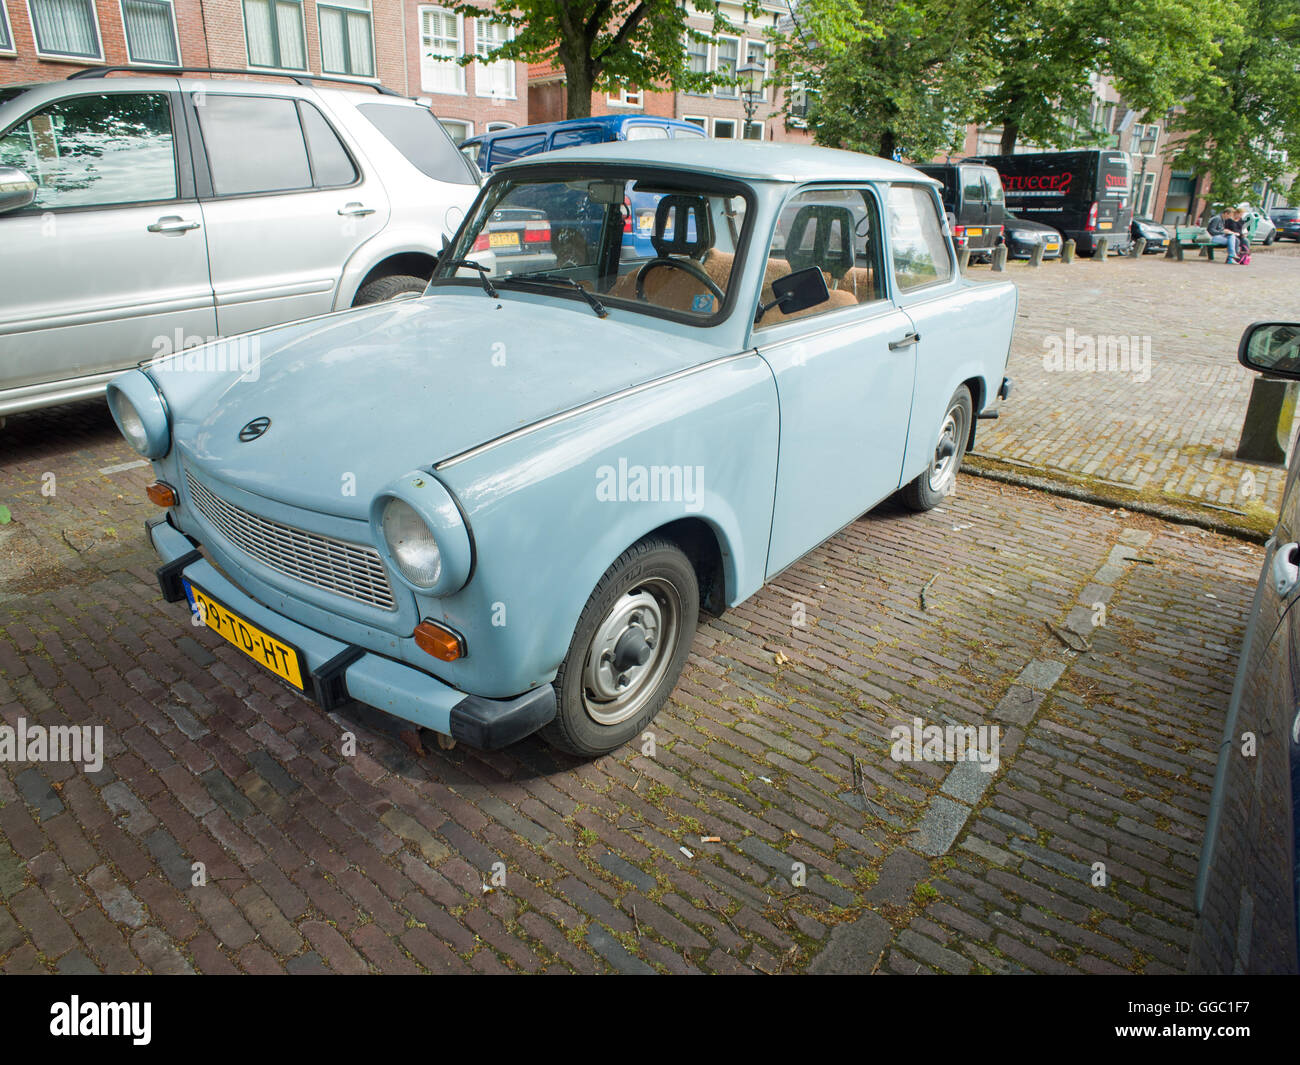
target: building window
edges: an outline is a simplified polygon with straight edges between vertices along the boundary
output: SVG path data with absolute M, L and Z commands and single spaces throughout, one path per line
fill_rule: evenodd
M 764 69 L 764 83 L 762 95 L 763 100 L 768 100 L 768 89 L 766 82 L 768 70 L 767 47 L 765 41 L 747 41 L 746 52 L 746 66 L 758 66 Z
M 15 52 L 13 37 L 4 0 L 0 0 L 0 54 L 8 54 Z
M 789 126 L 796 128 L 805 128 L 807 124 L 807 118 L 809 106 L 809 98 L 807 90 L 801 83 L 793 82 L 787 91 L 787 110 Z
M 473 122 L 446 119 L 448 120 L 440 120 L 440 124 L 457 146 L 473 135 Z
M 326 73 L 364 77 L 375 77 L 372 19 L 369 0 L 332 0 L 329 4 L 319 3 L 317 8 L 319 25 L 322 71 Z
M 638 108 L 642 107 L 642 92 L 638 89 L 623 89 L 616 95 L 611 93 L 607 97 L 607 102 L 610 106 Z
M 421 7 L 419 11 L 421 52 L 421 81 L 423 90 L 427 92 L 465 94 L 465 68 L 454 62 L 464 55 L 464 33 L 463 18 L 454 12 L 436 7 Z
M 135 63 L 179 66 L 179 52 L 174 13 L 170 0 L 121 0 L 121 10 L 129 60 Z
M 486 126 L 485 132 L 490 133 L 515 128 L 515 124 L 508 122 L 501 122 L 489 122 Z
M 703 116 L 682 116 L 682 120 L 693 125 L 697 126 L 701 129 L 707 131 L 707 118 Z
M 744 139 L 751 140 L 760 141 L 764 139 L 764 123 L 756 120 L 752 120 L 745 123 Z
M 492 62 L 479 62 L 475 64 L 476 96 L 498 99 L 516 99 L 516 66 L 514 60 L 500 59 Z M 514 34 L 508 27 L 487 18 L 475 18 L 475 53 L 485 59 L 491 51 L 505 45 Z
M 715 139 L 735 139 L 736 135 L 736 122 L 731 119 L 714 118 L 713 123 L 713 135 Z
M 301 3 L 296 0 L 243 0 L 248 62 L 248 66 L 287 70 L 306 70 L 305 33 Z
M 739 94 L 736 83 L 740 42 L 738 38 L 719 37 L 717 45 L 716 64 L 716 72 L 722 78 L 730 80 L 730 84 L 723 84 L 716 87 L 715 94 L 721 97 L 735 98 Z
M 38 54 L 100 60 L 103 56 L 99 31 L 93 0 L 29 0 L 29 8 Z
M 686 43 L 687 65 L 689 73 L 699 75 L 707 75 L 709 71 L 709 43 L 707 39 L 697 39 L 692 33 L 688 31 Z M 707 95 L 707 90 L 688 90 L 690 95 Z

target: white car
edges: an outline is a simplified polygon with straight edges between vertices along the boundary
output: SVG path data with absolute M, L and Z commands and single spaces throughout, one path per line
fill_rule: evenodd
M 277 82 L 153 75 L 116 77 L 114 69 L 97 67 L 56 82 L 0 88 L 0 416 L 100 394 L 113 375 L 140 362 L 206 341 L 425 290 L 444 242 L 453 236 L 478 191 L 479 179 L 429 110 L 377 87 L 315 88 L 304 78 Z

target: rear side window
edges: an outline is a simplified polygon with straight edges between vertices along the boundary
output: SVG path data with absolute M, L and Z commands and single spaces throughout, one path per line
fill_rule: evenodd
M 977 169 L 969 168 L 962 171 L 963 193 L 962 191 L 963 200 L 968 203 L 977 203 L 985 201 L 984 190 L 981 178 L 981 172 Z
M 409 162 L 429 178 L 449 183 L 475 185 L 477 180 L 449 136 L 431 112 L 422 107 L 370 103 L 358 105 L 358 109 Z
M 579 145 L 600 143 L 605 140 L 604 132 L 600 127 L 592 126 L 556 131 L 552 138 L 552 148 L 557 149 Z
M 493 168 L 518 158 L 540 152 L 545 150 L 546 136 L 543 132 L 499 138 L 492 142 L 490 149 Z
M 215 95 L 207 93 L 196 109 L 207 155 L 215 194 L 221 197 L 295 190 L 310 188 L 312 183 L 305 140 L 295 101 L 287 98 Z
M 356 167 L 334 129 L 315 106 L 300 100 L 299 106 L 311 164 L 314 186 L 319 187 L 338 187 L 352 184 L 358 177 Z
M 654 125 L 633 125 L 628 128 L 626 134 L 626 140 L 631 141 L 650 139 L 668 139 L 668 132 L 665 127 Z
M 929 189 L 910 185 L 895 185 L 890 187 L 888 198 L 889 230 L 894 272 L 898 288 L 903 291 L 945 281 L 952 275 L 952 266 L 943 229 L 943 220 Z

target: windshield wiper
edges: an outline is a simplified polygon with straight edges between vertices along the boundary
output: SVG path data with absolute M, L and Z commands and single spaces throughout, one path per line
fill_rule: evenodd
M 490 270 L 480 263 L 467 259 L 455 259 L 447 262 L 446 265 L 457 268 L 468 268 L 478 272 L 485 292 L 492 298 L 498 298 L 499 294 L 489 278 Z
M 579 293 L 600 318 L 606 318 L 609 312 L 602 302 L 589 290 L 574 279 L 567 276 L 545 272 L 510 275 L 500 280 L 502 284 L 513 282 L 534 282 L 542 284 L 562 284 L 572 288 Z

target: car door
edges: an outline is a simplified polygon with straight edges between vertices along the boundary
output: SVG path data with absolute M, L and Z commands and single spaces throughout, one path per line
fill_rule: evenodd
M 960 189 L 959 223 L 965 226 L 968 245 L 972 252 L 985 253 L 996 243 L 996 232 L 990 226 L 987 192 L 980 166 L 962 166 L 959 171 Z
M 788 317 L 774 307 L 762 315 L 752 334 L 753 342 L 775 375 L 780 406 L 780 450 L 767 575 L 771 577 L 898 488 L 912 398 L 915 355 L 909 318 L 890 301 L 885 281 L 880 201 L 871 186 L 808 188 L 792 194 L 780 214 L 789 220 L 779 244 L 769 248 L 761 301 L 772 303 L 772 281 L 789 273 L 817 265 L 827 277 L 830 299 L 824 304 Z
M 388 222 L 388 199 L 376 175 L 364 173 L 356 155 L 313 102 L 290 97 L 223 92 L 187 93 L 203 152 L 196 169 L 208 242 L 218 330 L 226 336 L 332 311 L 343 267 L 354 251 Z
M 153 355 L 168 353 L 190 338 L 208 338 L 216 332 L 201 211 L 194 196 L 183 127 L 176 114 L 178 98 L 162 81 L 157 91 L 106 91 L 66 96 L 38 107 L 0 134 L 0 164 L 21 167 L 39 186 L 33 206 L 0 216 L 0 388 L 10 392 L 8 409 L 22 409 L 11 390 L 22 389 L 29 398 L 62 382 L 83 382 L 93 389 L 95 376 L 126 368 Z

